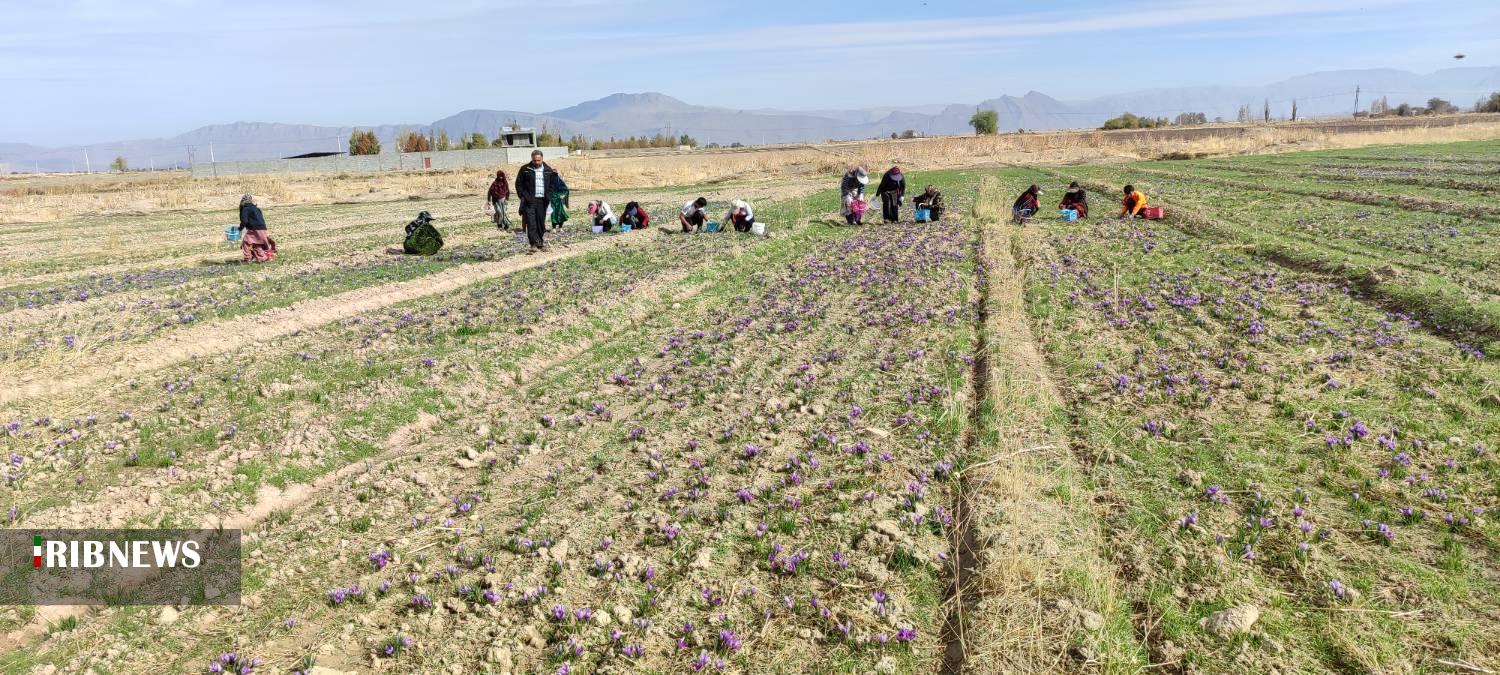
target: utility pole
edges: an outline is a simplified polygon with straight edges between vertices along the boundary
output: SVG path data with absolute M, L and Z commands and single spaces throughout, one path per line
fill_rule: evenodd
M 1359 110 L 1359 106 L 1360 88 L 1358 85 L 1356 88 L 1354 103 L 1354 116 L 1357 117 Z
M 86 173 L 91 173 L 91 166 L 86 146 L 83 150 L 86 164 Z

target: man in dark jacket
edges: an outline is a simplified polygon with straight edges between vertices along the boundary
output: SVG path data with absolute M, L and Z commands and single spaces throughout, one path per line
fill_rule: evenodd
M 559 181 L 557 172 L 543 161 L 543 152 L 536 149 L 531 155 L 531 163 L 518 170 L 513 192 L 520 198 L 519 209 L 531 249 L 528 254 L 548 250 L 544 242 L 544 233 L 547 226 L 547 209 L 556 185 Z

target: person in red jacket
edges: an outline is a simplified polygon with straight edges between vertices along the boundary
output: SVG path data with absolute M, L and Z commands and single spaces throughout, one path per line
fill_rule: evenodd
M 644 229 L 649 227 L 650 217 L 643 207 L 638 204 L 638 202 L 632 201 L 627 204 L 621 215 L 621 222 L 622 226 L 628 226 L 632 229 Z
M 1068 189 L 1058 207 L 1061 210 L 1073 210 L 1077 212 L 1079 218 L 1086 218 L 1088 209 L 1086 193 L 1084 189 L 1075 181 L 1070 184 Z

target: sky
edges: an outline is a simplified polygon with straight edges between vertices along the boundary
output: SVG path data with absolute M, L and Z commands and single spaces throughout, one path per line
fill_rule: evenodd
M 1357 68 L 1394 68 L 1424 73 L 1457 65 L 1500 65 L 1500 0 L 1072 0 L 1066 3 L 1000 0 L 867 0 L 860 2 L 650 0 L 0 0 L 0 141 L 59 146 L 175 135 L 208 124 L 248 121 L 331 125 L 424 124 L 470 107 L 545 112 L 617 92 L 658 91 L 695 104 L 737 108 L 825 109 L 970 102 L 1036 90 L 1066 101 L 1153 87 L 1263 84 L 1315 71 Z

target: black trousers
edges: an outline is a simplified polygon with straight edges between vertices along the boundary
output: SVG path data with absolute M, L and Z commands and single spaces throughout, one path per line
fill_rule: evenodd
M 888 192 L 882 194 L 882 210 L 883 220 L 888 223 L 899 221 L 900 216 L 899 211 L 899 197 L 896 193 Z
M 547 199 L 537 198 L 521 201 L 520 208 L 520 213 L 527 235 L 529 245 L 534 248 L 541 248 L 544 244 L 544 233 L 547 226 L 546 212 L 548 204 Z

